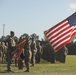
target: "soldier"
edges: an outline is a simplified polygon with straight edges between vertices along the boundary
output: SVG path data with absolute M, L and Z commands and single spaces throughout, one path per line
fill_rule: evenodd
M 8 43 L 6 41 L 6 53 L 5 58 L 6 56 L 6 63 L 7 61 L 7 55 Z
M 2 46 L 0 41 L 0 62 L 2 59 Z
M 2 63 L 6 61 L 6 58 L 7 48 L 4 41 L 3 43 L 2 41 Z
M 30 66 L 31 54 L 30 44 L 28 34 L 26 37 L 26 41 L 24 49 L 24 53 L 25 57 L 24 59 L 25 59 L 26 70 L 23 72 L 29 72 L 30 70 Z
M 32 51 L 31 63 L 32 65 L 30 66 L 34 66 L 35 64 L 35 59 L 36 53 L 37 51 L 35 38 L 32 38 L 31 45 L 31 53 Z
M 36 58 L 36 62 L 39 63 L 40 63 L 41 56 L 42 52 L 42 47 L 38 41 L 37 48 Z
M 14 32 L 12 31 L 10 31 L 10 35 L 8 39 L 7 40 L 8 44 L 7 55 L 7 72 L 12 72 L 10 66 L 11 66 L 12 54 L 11 55 L 12 52 L 15 48 L 16 44 L 14 38 Z
M 65 45 L 64 48 L 64 64 L 66 60 L 66 56 L 68 53 L 68 49 Z
M 56 60 L 62 63 L 65 63 L 66 59 L 65 61 L 66 57 L 66 56 L 68 52 L 68 50 L 66 46 L 64 46 L 57 52 L 56 53 Z

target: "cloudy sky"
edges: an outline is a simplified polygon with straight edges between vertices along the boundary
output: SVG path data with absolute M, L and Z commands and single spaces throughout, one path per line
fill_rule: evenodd
M 0 0 L 0 38 L 3 34 L 3 26 L 5 23 L 4 30 L 4 34 L 5 36 L 10 34 L 9 33 L 11 30 L 15 31 L 15 35 L 19 37 L 21 37 L 19 36 L 25 33 L 28 33 L 30 35 L 33 33 L 37 33 L 35 34 L 39 35 L 40 39 L 44 37 L 44 31 L 52 27 L 66 18 L 75 12 L 76 12 L 76 0 Z

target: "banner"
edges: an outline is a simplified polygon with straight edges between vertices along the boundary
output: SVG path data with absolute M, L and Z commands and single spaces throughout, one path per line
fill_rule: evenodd
M 17 61 L 18 60 L 20 56 L 20 55 L 22 52 L 24 48 L 26 41 L 25 37 L 24 39 L 21 39 L 16 46 L 16 48 L 12 53 L 13 56 L 15 53 L 16 56 Z

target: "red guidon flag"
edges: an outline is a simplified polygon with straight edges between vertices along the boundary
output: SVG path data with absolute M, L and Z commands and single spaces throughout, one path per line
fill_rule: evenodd
M 16 50 L 15 50 L 11 53 L 13 54 L 22 49 L 23 49 L 26 42 L 26 41 L 25 37 L 24 39 L 21 39 L 16 46 Z
M 12 53 L 12 55 L 16 54 L 16 55 L 17 60 L 20 56 L 20 55 L 22 52 L 24 48 L 26 41 L 25 37 L 24 39 L 21 39 L 16 46 L 16 48 Z
M 56 53 L 61 47 L 62 47 L 70 42 L 71 42 L 72 37 L 75 35 L 76 35 L 76 12 L 70 16 L 66 19 L 56 25 L 49 29 L 45 31 L 44 30 L 44 34 L 46 38 L 49 42 Z

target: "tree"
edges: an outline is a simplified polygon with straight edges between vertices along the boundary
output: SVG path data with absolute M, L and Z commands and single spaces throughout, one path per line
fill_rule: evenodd
M 3 41 L 7 40 L 6 39 L 5 35 L 4 37 L 3 35 L 0 40 Z

